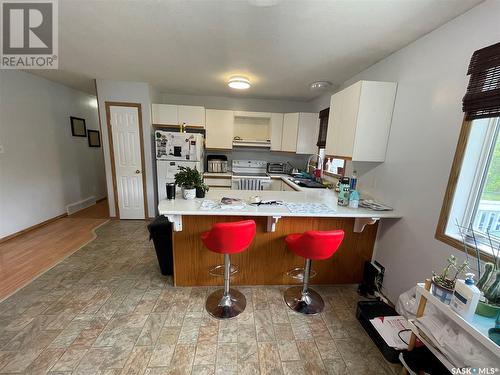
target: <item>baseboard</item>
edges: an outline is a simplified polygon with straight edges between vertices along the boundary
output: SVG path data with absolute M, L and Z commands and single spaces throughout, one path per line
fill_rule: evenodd
M 74 214 L 84 209 L 92 206 L 96 204 L 96 200 L 95 196 L 91 196 L 86 198 L 79 201 L 68 204 L 66 207 L 67 214 L 70 215 Z
M 0 238 L 0 243 L 2 243 L 14 238 L 31 231 L 39 228 L 57 220 L 68 216 L 67 212 L 57 216 L 49 219 L 42 222 L 29 227 L 22 230 L 14 233 L 10 235 Z

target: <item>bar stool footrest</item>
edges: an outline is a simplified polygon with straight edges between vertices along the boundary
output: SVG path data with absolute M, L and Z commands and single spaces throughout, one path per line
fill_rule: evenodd
M 298 280 L 302 282 L 304 281 L 304 267 L 296 267 L 287 271 L 286 275 L 291 278 Z M 309 279 L 310 279 L 314 278 L 317 274 L 317 272 L 313 270 L 310 271 Z
M 224 264 L 220 264 L 212 267 L 209 269 L 209 273 L 211 276 L 222 277 L 224 276 Z M 232 276 L 237 273 L 239 272 L 239 265 L 233 264 L 231 264 L 230 271 L 230 276 Z

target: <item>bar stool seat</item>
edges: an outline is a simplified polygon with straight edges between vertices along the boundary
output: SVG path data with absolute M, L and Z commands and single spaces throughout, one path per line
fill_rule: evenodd
M 299 234 L 290 234 L 285 238 L 285 242 L 289 250 L 305 259 L 303 286 L 289 287 L 284 293 L 284 299 L 287 305 L 294 311 L 304 314 L 318 314 L 324 309 L 324 301 L 318 293 L 309 287 L 309 278 L 311 271 L 311 266 L 312 260 L 323 260 L 331 257 L 338 249 L 344 237 L 344 230 L 335 230 L 333 231 L 309 231 Z
M 201 238 L 205 246 L 210 250 L 217 253 L 224 254 L 224 288 L 217 290 L 209 295 L 206 301 L 206 309 L 210 315 L 216 318 L 221 319 L 233 318 L 243 312 L 246 306 L 246 299 L 244 295 L 235 289 L 230 288 L 231 263 L 230 254 L 235 254 L 244 251 L 252 242 L 256 232 L 256 225 L 254 220 L 246 220 L 245 221 L 222 223 L 215 223 L 210 231 L 202 233 Z

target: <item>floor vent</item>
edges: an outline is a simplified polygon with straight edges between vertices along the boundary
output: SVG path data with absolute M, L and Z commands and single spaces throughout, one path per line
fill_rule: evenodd
M 94 195 L 83 200 L 67 205 L 66 209 L 68 214 L 69 215 L 73 214 L 83 209 L 91 206 L 95 204 L 96 204 L 96 199 Z

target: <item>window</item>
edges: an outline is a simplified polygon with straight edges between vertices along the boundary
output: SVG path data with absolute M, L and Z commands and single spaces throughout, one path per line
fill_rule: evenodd
M 465 113 L 465 119 L 462 127 L 436 232 L 436 238 L 463 250 L 462 239 L 474 242 L 482 252 L 491 255 L 500 250 L 500 84 L 500 43 L 476 51 L 473 55 L 467 72 L 470 77 L 468 88 L 463 100 L 463 109 Z M 479 239 L 476 242 L 476 233 Z

